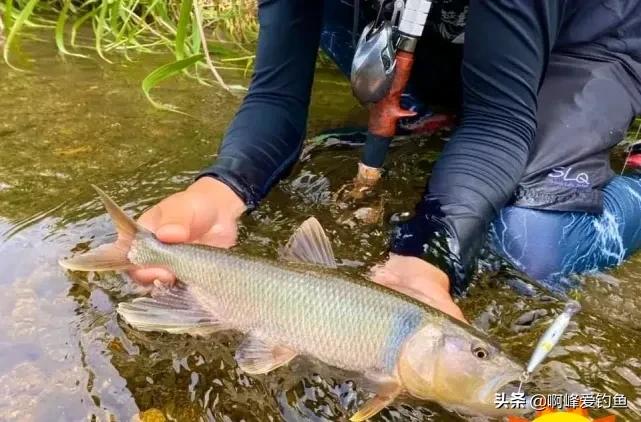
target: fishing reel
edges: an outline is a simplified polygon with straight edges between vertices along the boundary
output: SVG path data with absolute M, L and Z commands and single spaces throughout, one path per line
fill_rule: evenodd
M 354 96 L 363 104 L 368 104 L 378 102 L 386 96 L 390 89 L 394 78 L 396 67 L 395 23 L 398 22 L 404 6 L 403 0 L 395 0 L 394 5 L 394 10 L 391 20 L 383 19 L 383 11 L 386 5 L 385 1 L 381 1 L 376 19 L 365 27 L 357 43 L 351 69 L 351 85 Z
M 399 49 L 413 54 L 417 40 L 421 36 L 432 2 L 425 0 L 394 0 L 392 14 L 389 20 L 383 18 L 384 11 L 389 5 L 389 1 L 381 1 L 376 19 L 365 27 L 356 46 L 351 72 L 351 85 L 354 96 L 363 104 L 375 103 L 386 97 L 393 83 L 397 67 L 396 55 Z

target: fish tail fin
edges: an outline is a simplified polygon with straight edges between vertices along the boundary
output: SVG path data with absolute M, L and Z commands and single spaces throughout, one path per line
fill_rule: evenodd
M 117 241 L 113 243 L 104 245 L 80 255 L 67 259 L 60 260 L 59 263 L 63 268 L 74 271 L 104 271 L 123 270 L 128 269 L 134 266 L 128 258 L 128 253 L 133 240 L 138 232 L 145 230 L 141 227 L 120 208 L 109 196 L 96 186 L 91 185 L 97 192 L 105 208 L 111 217 L 116 228 L 118 236 Z

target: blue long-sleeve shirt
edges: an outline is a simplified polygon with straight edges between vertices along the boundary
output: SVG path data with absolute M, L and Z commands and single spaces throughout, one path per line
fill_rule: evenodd
M 434 167 L 428 187 L 414 219 L 396 230 L 392 249 L 400 253 L 421 256 L 430 240 L 444 235 L 447 252 L 456 257 L 448 271 L 456 283 L 463 283 L 468 264 L 478 251 L 489 223 L 512 196 L 526 165 L 536 130 L 537 96 L 552 51 L 583 44 L 593 43 L 620 55 L 631 71 L 641 75 L 641 0 L 471 0 L 468 13 L 462 69 L 463 101 L 462 121 Z M 243 198 L 249 208 L 255 207 L 271 188 L 296 162 L 304 137 L 323 13 L 323 2 L 319 0 L 260 0 L 258 11 L 260 27 L 255 70 L 248 94 L 226 134 L 215 163 L 201 174 L 221 179 Z

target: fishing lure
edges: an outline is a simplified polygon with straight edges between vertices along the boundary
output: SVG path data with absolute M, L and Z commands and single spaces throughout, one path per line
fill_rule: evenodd
M 563 312 L 557 317 L 540 338 L 528 363 L 526 369 L 521 378 L 521 383 L 526 382 L 534 371 L 553 349 L 566 331 L 572 317 L 580 311 L 581 306 L 577 301 L 571 300 L 566 305 Z

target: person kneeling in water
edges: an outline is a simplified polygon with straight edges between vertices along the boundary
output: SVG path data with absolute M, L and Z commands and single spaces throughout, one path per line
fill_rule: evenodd
M 489 233 L 490 245 L 519 269 L 553 288 L 562 288 L 567 275 L 617 265 L 641 246 L 641 180 L 637 175 L 615 176 L 609 165 L 610 150 L 622 140 L 629 125 L 641 111 L 641 0 L 604 1 L 600 0 L 483 0 L 475 1 L 445 0 L 433 3 L 427 25 L 417 47 L 407 100 L 430 104 L 450 106 L 462 117 L 433 169 L 429 183 L 412 219 L 394 227 L 391 242 L 392 255 L 375 279 L 463 319 L 451 296 L 466 290 L 477 256 Z M 185 191 L 170 196 L 143 214 L 139 221 L 165 242 L 193 242 L 225 247 L 235 244 L 237 221 L 244 212 L 256 208 L 275 183 L 287 174 L 301 153 L 317 53 L 320 45 L 346 73 L 353 54 L 352 6 L 338 0 L 267 0 L 258 2 L 259 32 L 255 71 L 248 93 L 225 135 L 215 162 Z M 173 281 L 173 275 L 160 268 L 135 270 L 132 274 L 139 282 Z M 361 0 L 362 24 L 373 19 L 379 4 Z M 419 131 L 428 114 L 423 106 L 424 114 L 404 127 Z M 629 163 L 641 163 L 635 156 Z

